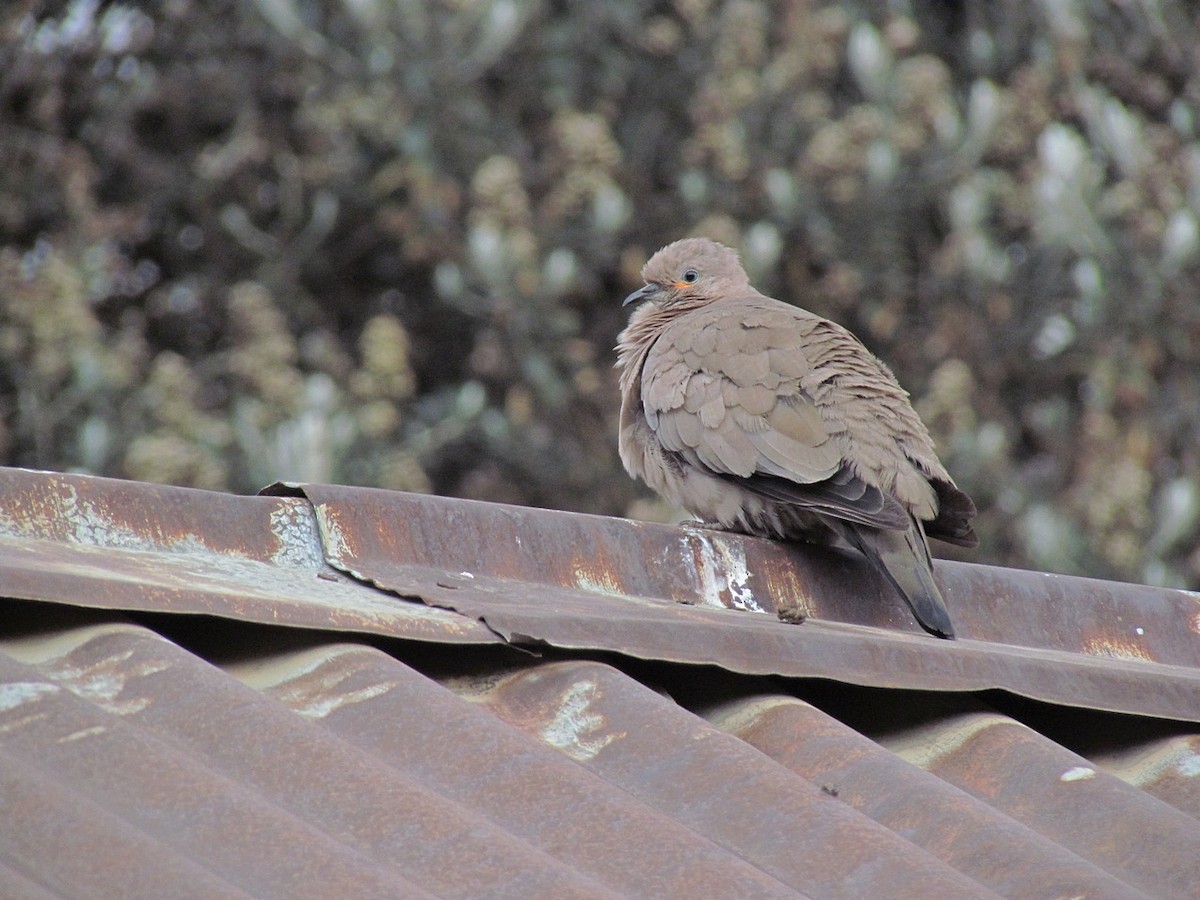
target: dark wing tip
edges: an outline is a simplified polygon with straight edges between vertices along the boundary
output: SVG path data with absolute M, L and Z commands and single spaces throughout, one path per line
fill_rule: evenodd
M 938 479 L 931 479 L 931 483 L 936 493 L 939 505 L 938 516 L 933 520 L 923 523 L 927 536 L 952 544 L 969 548 L 976 547 L 980 541 L 971 523 L 977 512 L 975 504 L 967 494 L 949 482 Z

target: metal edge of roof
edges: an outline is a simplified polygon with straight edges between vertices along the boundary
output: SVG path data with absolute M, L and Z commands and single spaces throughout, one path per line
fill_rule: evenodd
M 327 561 L 368 581 L 374 576 L 369 567 L 382 564 L 428 567 L 449 577 L 442 594 L 468 589 L 479 576 L 537 584 L 630 601 L 661 600 L 712 608 L 791 614 L 814 621 L 878 627 L 927 638 L 904 608 L 855 555 L 809 545 L 792 545 L 706 529 L 683 528 L 587 515 L 371 489 L 299 484 L 289 489 L 313 502 Z M 961 635 L 972 641 L 1200 668 L 1200 593 L 939 560 L 936 571 Z
M 478 621 L 419 603 L 407 602 L 386 591 L 363 584 L 326 564 L 312 509 L 307 500 L 242 496 L 95 477 L 0 468 L 0 594 L 11 598 L 104 608 L 225 616 L 267 624 L 355 632 L 368 632 L 432 642 L 503 643 L 502 639 Z

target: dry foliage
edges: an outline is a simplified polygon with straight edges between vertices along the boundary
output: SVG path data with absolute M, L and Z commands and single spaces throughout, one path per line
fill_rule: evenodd
M 640 263 L 663 242 L 698 232 L 738 245 L 760 288 L 846 323 L 895 368 L 937 437 L 945 463 L 980 504 L 981 561 L 1200 587 L 1200 139 L 1200 16 L 1190 1 L 956 4 L 927 0 L 556 3 L 533 0 L 306 0 L 13 3 L 0 9 L 0 446 L 3 462 L 249 492 L 278 478 L 365 484 L 608 513 L 661 514 L 617 465 L 612 344 Z

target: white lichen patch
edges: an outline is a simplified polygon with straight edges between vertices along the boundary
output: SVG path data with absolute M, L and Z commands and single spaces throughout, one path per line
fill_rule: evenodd
M 45 682 L 11 682 L 0 685 L 0 713 L 16 708 L 25 704 L 35 702 L 45 696 L 56 693 L 61 689 L 53 684 Z
M 1175 771 L 1183 777 L 1190 778 L 1200 777 L 1200 754 L 1193 751 L 1189 751 L 1181 754 L 1176 763 L 1175 767 Z
M 1096 770 L 1090 767 L 1082 766 L 1075 766 L 1064 772 L 1060 777 L 1060 781 L 1067 783 L 1091 779 L 1096 776 Z
M 384 695 L 399 685 L 397 681 L 385 681 L 346 692 L 313 694 L 302 704 L 293 706 L 293 710 L 303 716 L 314 719 L 321 719 L 344 707 L 351 706 Z
M 382 696 L 398 686 L 400 682 L 392 680 L 383 681 L 356 688 L 343 688 L 342 684 L 371 664 L 371 657 L 360 647 L 321 647 L 271 659 L 232 665 L 225 670 L 232 676 L 283 703 L 299 714 L 312 719 L 324 718 L 339 709 Z
M 1143 789 L 1163 779 L 1176 777 L 1191 778 L 1200 776 L 1200 756 L 1195 747 L 1195 737 L 1190 735 L 1180 735 L 1119 753 L 1108 759 L 1093 759 L 1113 775 L 1128 783 Z
M 336 513 L 336 508 L 325 504 L 315 504 L 314 508 L 320 530 L 326 549 L 326 558 L 341 564 L 353 557 L 349 544 L 341 530 Z
M 56 743 L 61 744 L 70 743 L 90 737 L 106 733 L 108 730 L 107 726 L 98 725 L 76 731 L 57 739 Z
M 194 552 L 206 550 L 206 545 L 196 534 L 178 534 L 165 541 L 162 535 L 144 534 L 136 530 L 116 523 L 107 509 L 80 498 L 73 485 L 67 484 L 63 488 L 60 504 L 61 514 L 71 531 L 71 539 L 78 544 L 124 550 Z
M 133 656 L 134 650 L 126 650 L 90 664 L 86 667 L 64 666 L 53 673 L 52 677 L 77 696 L 89 700 L 118 715 L 126 715 L 142 711 L 152 703 L 150 697 L 122 698 L 131 681 L 169 669 L 171 664 L 162 661 L 146 660 L 127 667 L 123 665 Z
M 272 557 L 272 561 L 277 565 L 311 569 L 323 566 L 324 558 L 320 539 L 307 502 L 296 500 L 286 500 L 270 513 L 270 525 L 279 542 L 279 547 Z
M 611 743 L 626 736 L 626 732 L 606 732 L 607 720 L 603 715 L 589 710 L 598 693 L 598 686 L 594 681 L 586 680 L 573 683 L 562 698 L 553 718 L 542 728 L 541 736 L 544 741 L 579 761 L 590 760 Z
M 684 540 L 682 549 L 684 558 L 691 566 L 695 574 L 701 605 L 717 608 L 729 608 L 760 612 L 766 612 L 756 600 L 750 585 L 751 574 L 748 569 L 744 549 L 740 543 L 727 541 L 719 535 L 696 530 L 691 532 Z M 691 540 L 698 542 L 698 549 L 693 551 Z

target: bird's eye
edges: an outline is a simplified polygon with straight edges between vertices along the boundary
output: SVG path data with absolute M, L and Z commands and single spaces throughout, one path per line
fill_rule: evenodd
M 700 276 L 698 271 L 692 268 L 688 268 L 683 274 L 683 281 L 689 284 L 695 283 Z

